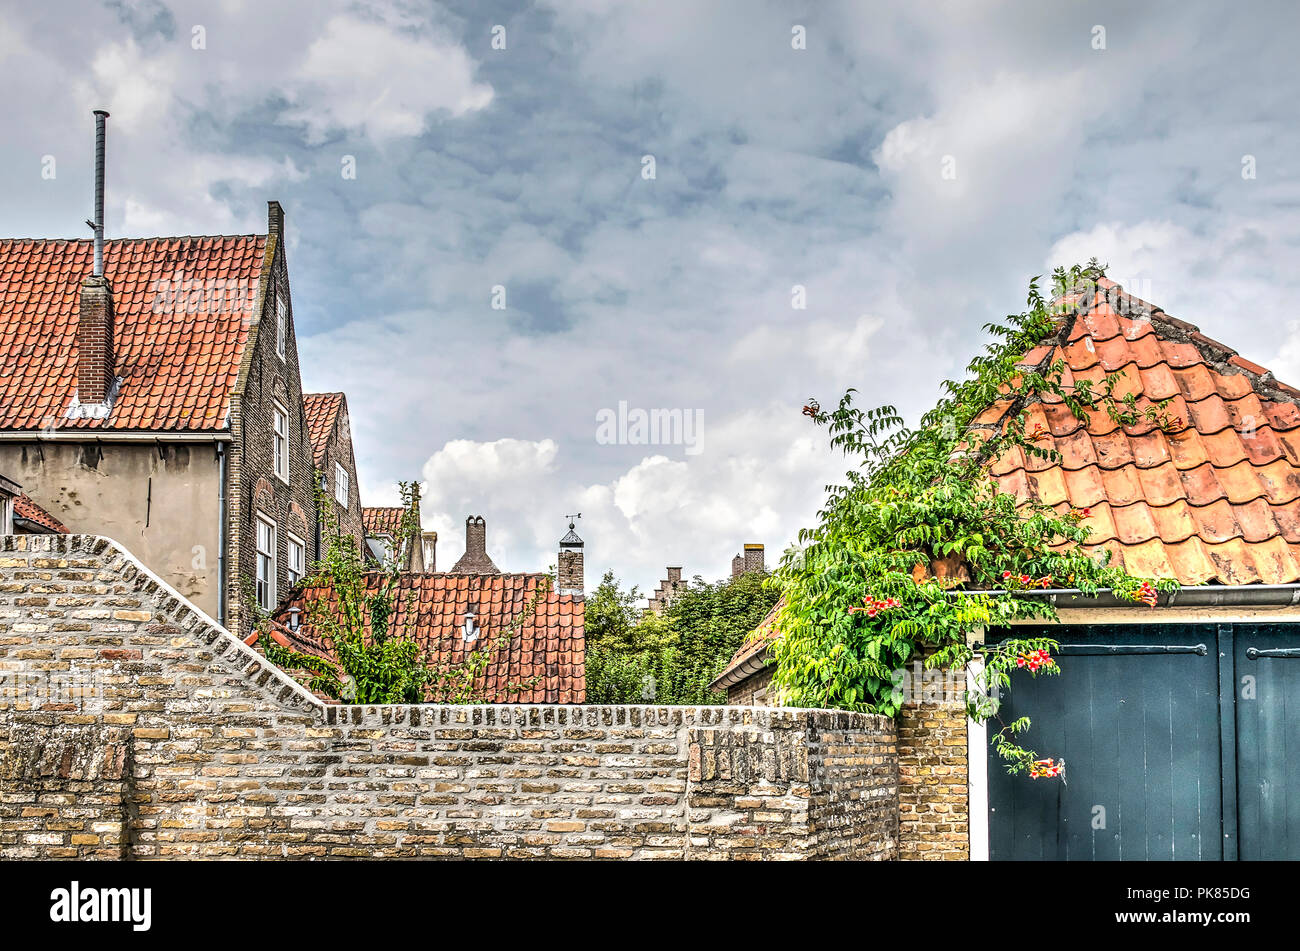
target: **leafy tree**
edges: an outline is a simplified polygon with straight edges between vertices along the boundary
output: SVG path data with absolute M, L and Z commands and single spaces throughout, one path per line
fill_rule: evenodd
M 636 588 L 624 593 L 611 573 L 606 575 L 587 605 L 587 699 L 594 703 L 708 704 L 723 701 L 723 695 L 708 688 L 735 651 L 770 610 L 778 595 L 764 585 L 762 573 L 748 573 L 737 578 L 710 584 L 697 577 L 661 615 L 639 610 L 634 603 L 641 598 Z
M 1059 462 L 1059 452 L 1045 448 L 1041 429 L 1027 430 L 1025 405 L 1044 396 L 1060 400 L 1078 419 L 1099 408 L 1120 422 L 1171 426 L 1164 403 L 1141 407 L 1130 397 L 1117 397 L 1118 373 L 1095 386 L 1081 380 L 1066 384 L 1064 360 L 1033 368 L 1018 366 L 1027 353 L 1053 333 L 1064 314 L 1040 295 L 1037 277 L 1030 284 L 1027 311 L 985 328 L 996 340 L 969 365 L 967 380 L 944 383 L 945 397 L 911 430 L 891 406 L 864 411 L 853 405 L 853 389 L 828 413 L 812 400 L 803 412 L 829 431 L 832 445 L 857 461 L 843 485 L 830 486 L 816 526 L 799 532 L 799 545 L 785 554 L 774 579 L 786 598 L 776 622 L 783 635 L 774 645 L 775 684 L 787 704 L 897 714 L 904 694 L 895 672 L 923 653 L 927 667 L 972 669 L 979 687 L 965 694 L 969 714 L 979 722 L 998 715 L 997 688 L 1009 686 L 1011 672 L 1027 666 L 1033 675 L 1058 672 L 1048 653 L 1058 645 L 1052 639 L 1010 639 L 975 652 L 966 633 L 1026 618 L 1056 619 L 1056 610 L 1048 600 L 1023 597 L 1024 588 L 1054 586 L 1077 588 L 1089 595 L 1106 586 L 1121 596 L 1154 604 L 1156 590 L 1173 588 L 1174 582 L 1141 580 L 1078 548 L 1088 538 L 1085 510 L 1058 511 L 1038 502 L 1020 504 L 989 475 L 986 464 L 1005 450 L 1017 448 L 1029 457 Z M 993 740 L 1012 771 L 1051 776 L 1054 766 L 1012 740 L 1029 726 L 1023 719 L 1002 727 Z M 1058 299 L 1069 290 L 1091 287 L 1104 270 L 1093 261 L 1087 268 L 1058 269 L 1053 276 Z M 1009 422 L 999 431 L 975 425 L 978 414 L 1000 400 L 1009 410 Z

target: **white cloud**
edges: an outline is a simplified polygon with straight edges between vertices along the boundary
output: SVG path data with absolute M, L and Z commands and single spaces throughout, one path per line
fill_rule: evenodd
M 607 569 L 644 588 L 660 577 L 664 564 L 682 564 L 688 573 L 714 578 L 726 575 L 731 557 L 745 542 L 764 542 L 773 565 L 821 498 L 822 486 L 842 475 L 845 465 L 827 451 L 825 440 L 795 408 L 774 404 L 747 411 L 708 426 L 704 453 L 676 459 L 655 451 L 603 482 L 590 484 L 554 440 L 451 441 L 431 456 L 423 468 L 425 483 L 422 505 L 425 526 L 439 531 L 438 565 L 448 568 L 462 552 L 464 517 L 484 513 L 488 522 L 488 550 L 499 567 L 507 571 L 541 570 L 553 564 L 566 513 L 582 512 L 579 533 L 585 538 L 587 582 L 594 584 Z
M 490 85 L 474 81 L 475 65 L 463 46 L 345 15 L 330 18 L 320 36 L 311 43 L 288 88 L 293 105 L 284 118 L 307 126 L 310 141 L 321 142 L 332 129 L 358 129 L 377 141 L 421 134 L 430 113 L 445 112 L 454 117 L 488 107 L 494 93 Z

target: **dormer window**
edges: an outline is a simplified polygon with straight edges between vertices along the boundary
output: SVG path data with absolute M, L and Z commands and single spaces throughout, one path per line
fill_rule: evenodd
M 282 360 L 286 358 L 287 346 L 287 332 L 288 322 L 286 301 L 283 293 L 277 289 L 276 298 L 277 338 L 276 345 L 277 353 Z

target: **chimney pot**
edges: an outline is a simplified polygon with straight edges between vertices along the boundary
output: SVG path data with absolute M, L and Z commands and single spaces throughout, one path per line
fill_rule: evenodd
M 423 571 L 429 573 L 436 572 L 436 549 L 438 536 L 436 531 L 430 531 L 422 533 L 422 563 Z
M 499 570 L 487 555 L 485 543 L 486 527 L 485 519 L 481 516 L 469 516 L 466 520 L 466 552 L 451 569 L 452 573 L 484 573 L 499 574 Z

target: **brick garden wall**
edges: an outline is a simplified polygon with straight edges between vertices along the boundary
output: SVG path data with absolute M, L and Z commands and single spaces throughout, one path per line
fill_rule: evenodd
M 939 677 L 937 690 L 920 689 L 902 707 L 896 721 L 900 784 L 900 860 L 969 860 L 970 854 L 968 779 L 968 723 L 963 701 L 951 678 Z
M 500 857 L 680 859 L 895 858 L 899 847 L 898 768 L 891 720 L 839 712 L 723 707 L 531 706 L 325 706 L 155 578 L 117 544 L 91 536 L 9 536 L 0 538 L 0 676 L 0 819 L 0 857 Z

